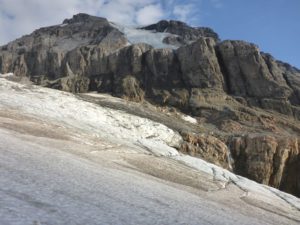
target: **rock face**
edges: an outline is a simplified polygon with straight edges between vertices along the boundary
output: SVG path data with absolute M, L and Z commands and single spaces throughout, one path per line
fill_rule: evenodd
M 224 41 L 217 46 L 218 52 L 228 80 L 228 93 L 234 95 L 245 97 L 264 98 L 287 99 L 291 93 L 291 91 L 286 82 L 282 74 L 278 71 L 276 74 L 269 70 L 267 63 L 264 59 L 259 50 L 255 45 L 239 41 Z
M 197 157 L 204 158 L 208 161 L 216 164 L 230 170 L 232 169 L 231 164 L 231 158 L 230 151 L 225 143 L 221 141 L 217 138 L 213 136 L 209 135 L 199 134 L 183 133 L 181 134 L 182 136 L 184 141 L 181 147 L 181 151 L 192 156 Z
M 166 32 L 168 33 L 177 35 L 178 37 L 177 41 L 180 43 L 184 43 L 186 44 L 196 40 L 200 37 L 210 37 L 217 41 L 219 40 L 219 37 L 217 33 L 216 33 L 211 29 L 206 27 L 194 28 L 189 26 L 185 23 L 178 21 L 171 20 L 169 21 L 163 20 L 155 24 L 154 24 L 141 28 L 142 29 L 149 30 L 153 30 L 159 32 Z M 167 42 L 171 40 L 168 38 L 163 41 Z
M 195 42 L 190 45 L 182 47 L 178 49 L 177 53 L 179 60 L 184 81 L 189 87 L 194 88 L 199 88 L 206 89 L 204 88 L 215 89 L 223 89 L 224 85 L 223 76 L 220 69 L 214 48 L 215 44 L 214 40 L 210 38 L 200 38 Z
M 31 35 L 27 35 L 2 47 L 0 53 L 0 71 L 3 73 L 10 71 L 19 76 L 35 77 L 45 75 L 46 79 L 53 80 L 67 76 L 65 70 L 70 70 L 76 75 L 81 76 L 95 72 L 94 64 L 96 60 L 126 45 L 127 41 L 121 32 L 111 26 L 107 20 L 103 18 L 95 17 L 84 14 L 79 14 L 70 19 L 66 19 L 61 25 L 43 28 L 34 31 Z
M 300 193 L 300 176 L 299 171 L 300 167 L 299 147 L 298 138 L 285 138 L 266 135 L 248 135 L 243 137 L 234 137 L 231 142 L 231 148 L 233 156 L 236 160 L 235 166 L 236 171 L 240 174 L 248 177 L 261 183 L 285 190 L 291 193 Z M 298 198 L 299 194 L 297 194 Z
M 0 48 L 0 73 L 12 72 L 19 77 L 29 77 L 35 84 L 71 92 L 82 92 L 95 91 L 109 93 L 119 97 L 138 102 L 146 101 L 162 107 L 171 107 L 173 111 L 178 110 L 194 117 L 200 123 L 195 127 L 180 125 L 176 122 L 167 124 L 181 133 L 184 140 L 179 148 L 182 152 L 202 158 L 262 183 L 267 184 L 300 196 L 299 166 L 300 162 L 298 139 L 300 132 L 300 71 L 292 66 L 274 59 L 271 55 L 260 52 L 259 48 L 253 44 L 241 41 L 220 41 L 218 35 L 209 28 L 193 28 L 179 21 L 162 21 L 140 29 L 164 32 L 162 41 L 180 47 L 176 49 L 158 49 L 146 43 L 142 43 L 130 45 L 125 35 L 105 19 L 84 14 L 78 14 L 59 25 L 39 29 Z

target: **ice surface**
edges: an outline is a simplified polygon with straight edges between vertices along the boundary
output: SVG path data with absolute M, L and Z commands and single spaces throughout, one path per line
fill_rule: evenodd
M 79 147 L 78 154 L 73 154 L 56 147 L 50 147 L 52 143 L 47 143 L 47 140 L 43 140 L 43 144 L 37 144 L 34 138 L 26 139 L 16 133 L 7 132 L 0 129 L 0 218 L 0 224 L 6 225 L 41 224 L 55 225 L 66 224 L 76 225 L 83 224 L 166 224 L 213 225 L 234 224 L 255 225 L 280 224 L 289 225 L 298 224 L 294 221 L 250 206 L 234 200 L 234 193 L 227 192 L 227 195 L 233 197 L 230 204 L 221 199 L 217 201 L 208 194 L 198 195 L 183 187 L 177 187 L 149 176 L 112 165 L 107 165 L 104 160 L 94 163 L 86 154 L 81 157 L 82 151 Z M 77 147 L 66 143 L 71 148 Z M 106 157 L 106 161 L 113 160 Z
M 147 149 L 150 152 L 154 155 L 159 156 L 175 156 L 179 155 L 179 154 L 177 150 L 173 148 L 157 142 L 153 142 L 152 140 L 143 139 L 139 139 L 141 140 L 138 140 L 137 144 L 143 148 Z
M 80 100 L 73 94 L 30 85 L 23 85 L 0 78 L 0 224 L 168 224 L 299 224 L 300 199 L 275 189 L 236 175 L 224 169 L 200 159 L 181 154 L 173 147 L 178 147 L 182 139 L 178 134 L 164 125 L 147 119 Z M 151 176 L 146 175 L 129 164 L 129 170 L 115 166 L 123 161 L 123 154 L 132 155 L 156 156 L 167 162 L 171 161 L 176 169 L 168 178 L 172 180 L 173 176 L 181 182 L 187 179 L 196 179 L 192 177 L 181 180 L 183 166 L 211 178 L 210 182 L 214 182 L 221 188 L 213 193 L 193 190 L 183 185 L 179 186 L 156 177 L 155 173 Z M 77 143 L 74 139 L 52 139 L 31 135 L 36 125 L 60 127 L 64 133 L 59 128 L 54 130 L 54 137 L 62 135 L 78 134 L 81 140 Z M 25 125 L 29 123 L 30 132 L 26 132 Z M 106 149 L 112 149 L 105 155 L 101 156 Z M 27 115 L 33 122 L 27 121 Z M 151 166 L 145 162 L 144 167 Z M 114 158 L 114 153 L 120 154 Z M 127 148 L 131 151 L 122 151 Z
M 224 185 L 231 182 L 238 186 L 243 190 L 249 193 L 260 195 L 261 198 L 265 196 L 265 200 L 269 199 L 274 200 L 274 194 L 289 203 L 294 207 L 300 210 L 300 199 L 294 196 L 287 193 L 282 192 L 278 190 L 268 186 L 260 184 L 256 182 L 240 176 L 236 175 L 231 172 L 213 164 L 207 162 L 201 159 L 193 157 L 186 155 L 181 155 L 173 157 L 177 160 L 181 161 L 186 164 L 198 170 L 209 174 L 215 178 L 213 179 L 224 182 Z
M 108 139 L 113 142 L 116 138 L 127 144 L 137 143 L 140 140 L 145 139 L 159 145 L 178 147 L 181 141 L 180 135 L 162 124 L 157 123 L 147 119 L 128 114 L 124 112 L 98 106 L 94 104 L 79 100 L 72 94 L 55 90 L 33 86 L 28 86 L 15 83 L 2 79 L 0 81 L 0 100 L 0 109 L 17 109 L 25 113 L 49 120 L 50 121 L 59 122 L 64 125 L 74 127 L 80 131 L 88 132 L 94 136 Z
M 129 42 L 129 44 L 133 44 L 144 43 L 148 44 L 154 47 L 155 48 L 169 48 L 176 49 L 179 47 L 177 46 L 171 45 L 163 43 L 163 39 L 171 35 L 172 34 L 152 31 L 139 29 L 134 27 L 124 26 L 115 23 L 111 23 L 112 27 L 113 26 L 123 33 L 124 33 Z

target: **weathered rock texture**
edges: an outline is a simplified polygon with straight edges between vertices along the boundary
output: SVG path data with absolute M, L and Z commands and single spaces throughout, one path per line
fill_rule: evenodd
M 156 24 L 150 25 L 142 28 L 142 29 L 149 30 L 154 30 L 158 32 L 166 32 L 172 34 L 178 35 L 177 41 L 182 44 L 184 43 L 187 44 L 198 39 L 200 37 L 210 37 L 217 41 L 219 40 L 219 37 L 217 33 L 216 33 L 211 29 L 206 27 L 194 28 L 189 26 L 185 23 L 178 21 L 171 20 L 171 21 L 162 20 Z M 168 38 L 164 40 L 167 44 L 169 39 L 170 38 Z
M 99 60 L 105 55 L 107 55 L 127 45 L 127 40 L 121 32 L 110 25 L 108 21 L 103 18 L 95 17 L 84 14 L 79 14 L 70 19 L 65 20 L 62 25 L 55 26 L 39 29 L 34 32 L 6 45 L 1 47 L 0 54 L 0 71 L 4 73 L 11 70 L 16 76 L 43 77 L 47 79 L 52 80 L 68 76 L 69 70 L 73 74 L 77 75 L 79 79 L 87 74 L 93 74 L 97 73 Z M 71 80 L 75 81 L 77 79 L 68 79 L 71 86 L 73 85 Z M 62 90 L 70 91 L 69 87 Z M 85 88 L 80 88 L 85 91 Z
M 270 185 L 277 188 L 280 188 L 292 193 L 300 193 L 300 175 L 299 171 L 300 167 L 299 147 L 298 138 L 294 137 L 278 137 L 267 135 L 259 135 L 249 135 L 241 137 L 233 137 L 231 143 L 232 154 L 236 161 L 235 166 L 236 171 L 242 175 L 250 178 L 264 184 Z
M 95 91 L 108 93 L 137 102 L 146 101 L 165 107 L 173 107 L 196 118 L 199 124 L 195 127 L 174 125 L 174 129 L 181 133 L 184 139 L 180 151 L 200 157 L 258 181 L 300 196 L 300 182 L 299 174 L 300 156 L 298 142 L 300 131 L 300 71 L 288 64 L 277 61 L 268 54 L 260 52 L 256 45 L 240 41 L 220 41 L 217 34 L 208 28 L 194 28 L 177 21 L 163 21 L 141 29 L 171 33 L 163 42 L 181 46 L 177 49 L 156 49 L 148 44 L 142 43 L 128 46 L 127 37 L 105 19 L 84 14 L 79 14 L 70 19 L 65 20 L 62 25 L 39 29 L 0 48 L 0 73 L 12 72 L 18 77 L 28 77 L 37 84 L 66 91 L 75 92 Z
M 231 164 L 231 156 L 230 151 L 225 143 L 213 136 L 205 134 L 197 134 L 185 133 L 181 133 L 182 136 L 184 141 L 181 147 L 181 151 L 195 157 L 205 158 L 208 161 L 216 164 L 230 170 L 232 169 Z

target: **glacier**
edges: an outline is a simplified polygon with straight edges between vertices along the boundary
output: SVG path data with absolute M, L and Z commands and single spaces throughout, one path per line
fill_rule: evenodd
M 0 224 L 172 224 L 300 224 L 300 200 L 296 197 L 236 175 L 226 170 L 197 158 L 181 154 L 176 149 L 181 141 L 180 135 L 163 124 L 119 110 L 84 101 L 78 96 L 73 94 L 27 84 L 19 84 L 1 77 L 0 85 Z M 100 95 L 114 101 L 124 101 L 110 96 Z M 185 118 L 192 123 L 196 122 L 190 118 Z

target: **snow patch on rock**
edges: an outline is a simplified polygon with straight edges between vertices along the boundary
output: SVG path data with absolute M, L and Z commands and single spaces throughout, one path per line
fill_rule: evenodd
M 128 40 L 129 41 L 129 45 L 133 44 L 144 43 L 148 44 L 154 47 L 155 48 L 167 48 L 176 49 L 179 47 L 177 46 L 171 45 L 163 43 L 164 39 L 172 34 L 146 30 L 139 29 L 132 27 L 128 27 L 115 23 L 111 23 L 112 26 L 116 28 L 123 33 Z
M 1 74 L 0 72 L 0 78 L 5 78 L 14 76 L 14 74 L 13 73 L 9 73 Z
M 197 120 L 194 118 L 190 116 L 186 115 L 182 115 L 181 118 L 187 122 L 194 124 L 197 124 Z

